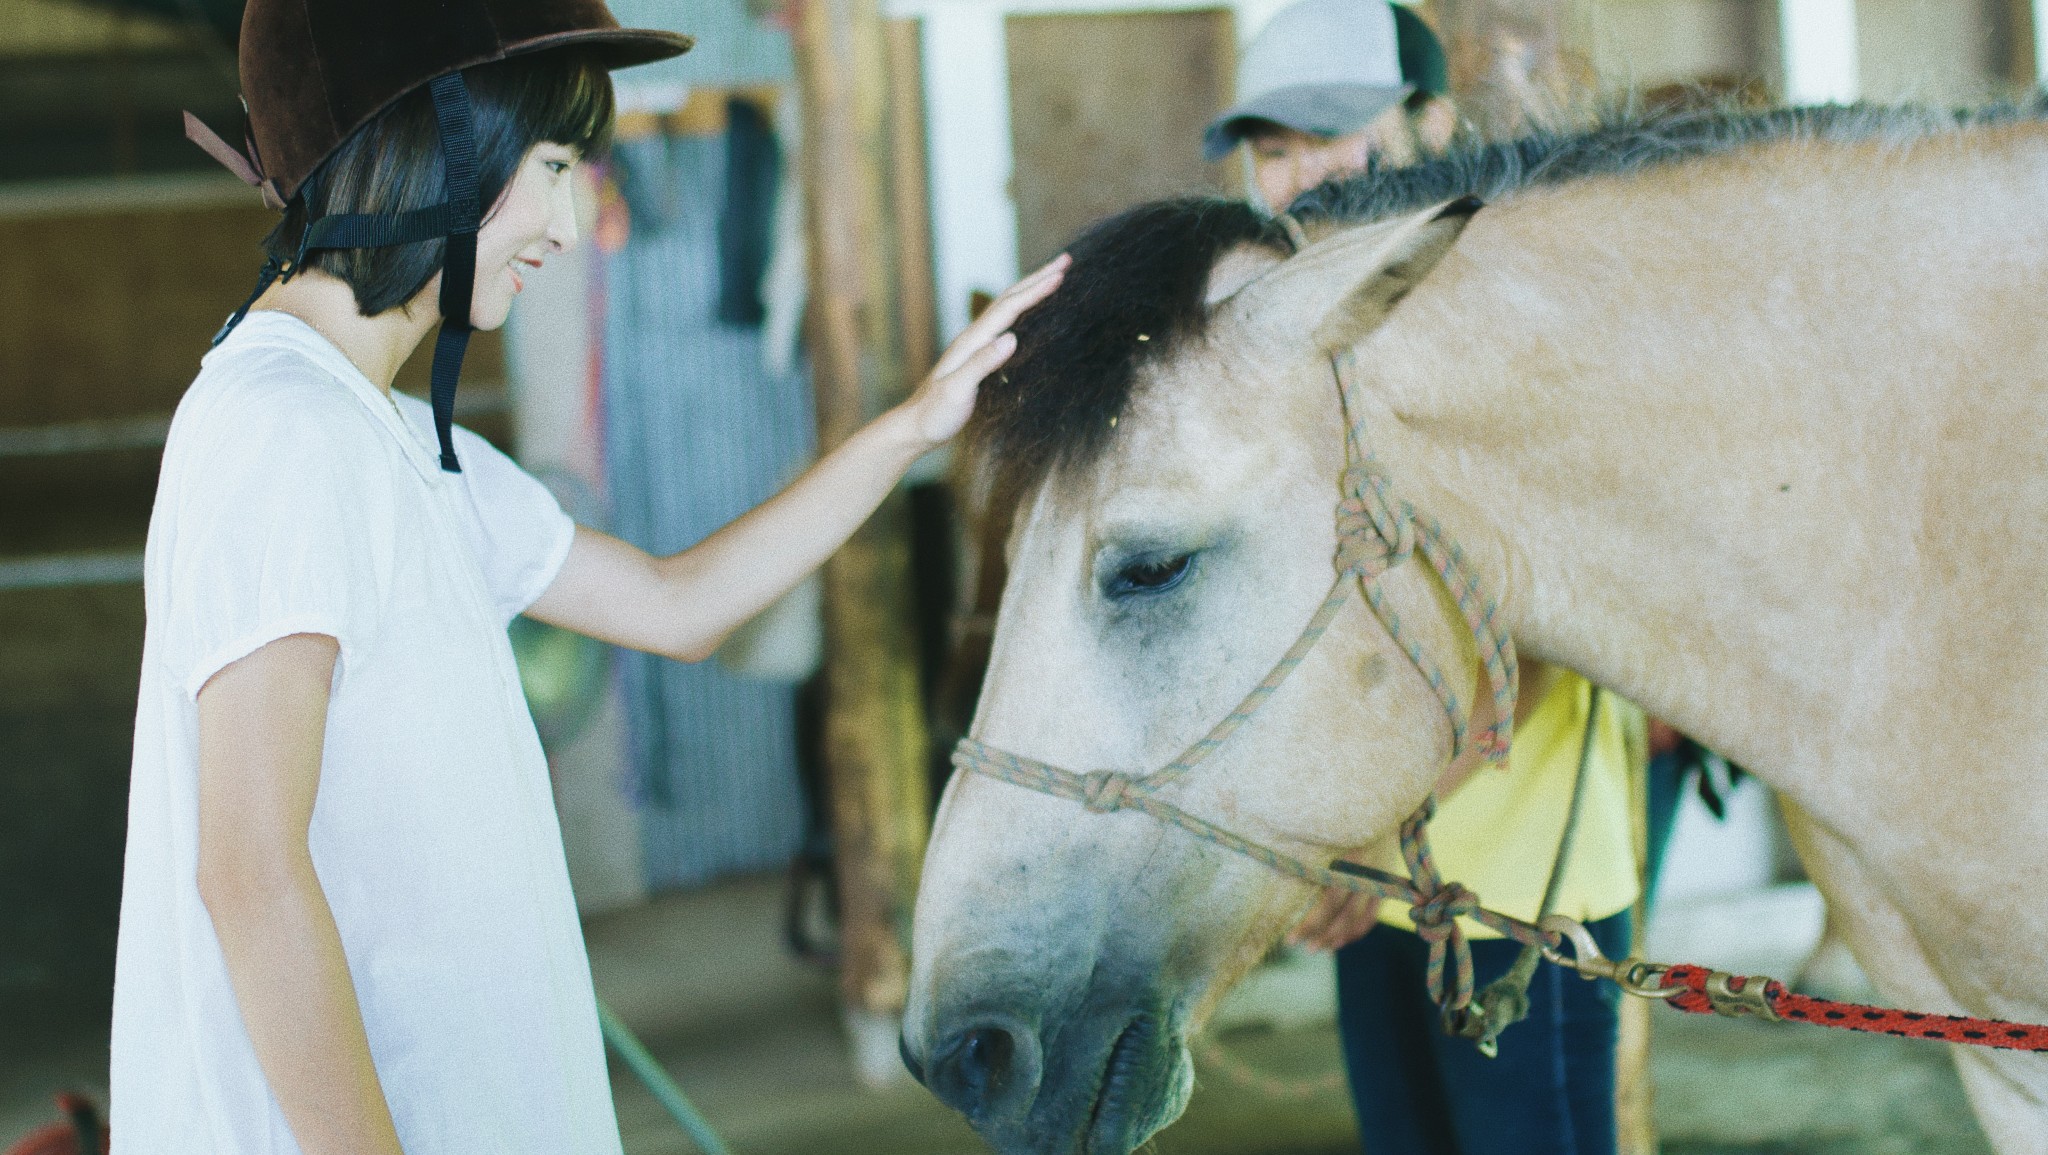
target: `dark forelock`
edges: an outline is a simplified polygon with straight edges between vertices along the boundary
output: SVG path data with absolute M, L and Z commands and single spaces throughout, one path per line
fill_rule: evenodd
M 1107 446 L 1116 419 L 1128 410 L 1138 372 L 1203 333 L 1208 313 L 1203 300 L 1211 271 L 1222 256 L 1242 244 L 1262 245 L 1284 255 L 1290 247 L 1279 222 L 1244 202 L 1213 198 L 1183 198 L 1142 205 L 1089 227 L 1067 249 L 1073 260 L 1058 291 L 1015 323 L 1019 347 L 1006 366 L 983 384 L 970 439 L 974 450 L 992 464 L 997 491 L 1014 495 L 1058 467 L 1086 464 Z

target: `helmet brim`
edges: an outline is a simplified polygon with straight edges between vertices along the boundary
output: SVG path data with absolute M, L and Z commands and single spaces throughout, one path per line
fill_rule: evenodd
M 680 33 L 648 29 L 591 29 L 558 33 L 513 43 L 504 48 L 502 56 L 506 58 L 562 48 L 578 48 L 591 50 L 609 71 L 675 58 L 687 52 L 694 46 L 694 38 Z
M 1361 130 L 1412 92 L 1412 85 L 1382 86 L 1343 84 L 1309 84 L 1291 86 L 1263 93 L 1234 107 L 1217 117 L 1205 130 L 1203 141 L 1204 158 L 1213 162 L 1229 154 L 1238 143 L 1268 123 L 1316 136 L 1341 137 Z

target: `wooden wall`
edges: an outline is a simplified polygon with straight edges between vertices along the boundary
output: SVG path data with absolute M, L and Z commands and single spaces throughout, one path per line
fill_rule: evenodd
M 4 18 L 0 18 L 0 56 L 99 53 L 114 47 L 130 51 L 181 50 L 190 44 L 190 33 L 172 21 L 141 14 L 93 7 L 73 0 L 6 0 Z
M 2032 61 L 2031 23 L 2011 0 L 1857 0 L 1858 51 L 1863 97 L 1879 102 L 1918 101 L 1948 105 L 1966 105 L 2008 95 L 2017 75 L 2024 75 Z
M 9 254 L 0 268 L 0 417 L 0 426 L 38 426 L 112 417 L 168 414 L 191 379 L 213 331 L 249 291 L 262 260 L 257 245 L 272 217 L 253 201 L 248 206 L 212 205 L 157 211 L 142 209 L 0 220 L 0 250 Z
M 2028 0 L 1856 0 L 1857 52 L 1862 98 L 1878 102 L 1916 101 L 1959 106 L 2008 97 L 2030 86 L 2034 80 L 2032 3 Z M 1778 37 L 1779 4 L 1774 0 L 1584 0 L 1576 14 L 1581 39 L 1604 88 L 1653 88 L 1684 82 L 1721 90 L 1754 80 L 1773 93 L 1781 89 Z M 1458 0 L 1431 0 L 1432 7 L 1455 4 Z
M 1081 15 L 1014 16 L 1006 21 L 1019 261 L 1028 270 L 1049 259 L 1084 225 L 1137 202 L 1180 193 L 1234 189 L 1230 164 L 1204 164 L 1198 145 L 1203 127 L 1230 102 L 1236 48 L 1231 13 L 1222 8 L 1176 12 Z
M 258 244 L 276 218 L 235 184 L 228 196 L 154 208 L 145 195 L 102 210 L 0 215 L 0 313 L 0 428 L 32 427 L 102 419 L 169 414 L 196 372 L 211 335 L 251 289 L 263 258 Z M 502 342 L 493 334 L 477 334 L 464 372 L 465 384 L 481 392 L 503 387 Z M 423 393 L 430 341 L 400 377 L 401 388 Z
M 1714 88 L 1735 88 L 1753 82 L 1769 86 L 1777 71 L 1777 5 L 1770 0 L 1606 0 L 1590 12 L 1588 41 L 1593 64 L 1603 87 L 1653 89 L 1672 84 L 1699 84 Z

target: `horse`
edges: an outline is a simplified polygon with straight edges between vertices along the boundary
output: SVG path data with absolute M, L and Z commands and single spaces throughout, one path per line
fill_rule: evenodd
M 1512 715 L 1515 652 L 1582 672 L 1748 768 L 1780 794 L 1797 850 L 1879 991 L 1910 1009 L 2036 1021 L 2048 1016 L 2048 598 L 2048 104 L 1955 113 L 1853 108 L 1650 115 L 1486 145 L 1324 186 L 1293 206 L 1296 228 L 1235 201 L 1185 200 L 1140 206 L 1082 236 L 1063 289 L 1018 322 L 1019 352 L 983 390 L 974 443 L 1017 510 L 985 685 L 959 766 L 1054 766 L 1072 790 L 989 772 L 956 774 L 941 800 L 917 901 L 902 1053 L 911 1071 L 1003 1153 L 1124 1155 L 1179 1117 L 1193 1086 L 1189 1033 L 1315 899 L 1314 870 L 1269 870 L 1387 846 L 1409 815 L 1487 764 Z M 1956 1062 L 1985 1132 L 2001 1155 L 2048 1152 L 2048 1067 L 2033 1055 L 1957 1047 Z M 1385 538 L 1377 563 L 1358 561 L 1361 521 Z M 1170 799 L 1180 825 L 1144 813 L 1138 798 Z

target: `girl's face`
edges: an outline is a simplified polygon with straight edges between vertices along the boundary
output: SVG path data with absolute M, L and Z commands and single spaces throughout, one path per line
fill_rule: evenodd
M 504 324 L 515 295 L 523 288 L 523 278 L 542 266 L 545 257 L 571 249 L 577 240 L 571 171 L 579 158 L 573 148 L 545 141 L 526 154 L 503 195 L 481 225 L 478 233 L 476 274 L 471 306 L 471 324 L 478 330 L 495 330 Z

